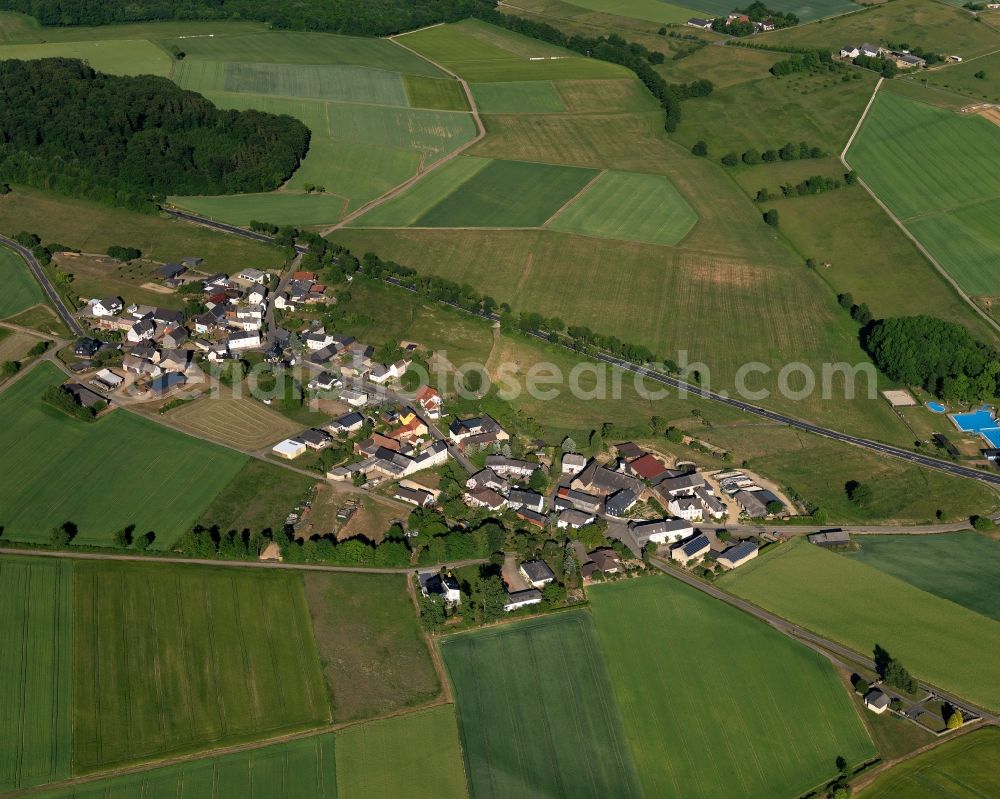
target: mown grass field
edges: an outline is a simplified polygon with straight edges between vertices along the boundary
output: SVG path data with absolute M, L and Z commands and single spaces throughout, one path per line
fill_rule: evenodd
M 622 731 L 622 723 L 590 616 L 579 611 L 452 637 L 443 640 L 440 648 L 456 692 L 459 725 L 472 795 L 478 799 L 538 796 L 641 797 L 643 792 Z
M 568 112 L 583 113 L 649 112 L 657 109 L 658 105 L 654 97 L 649 93 L 640 81 L 632 79 L 569 80 L 553 81 L 552 83 Z
M 166 413 L 164 417 L 171 425 L 197 438 L 212 440 L 246 450 L 257 450 L 300 432 L 301 427 L 258 401 L 248 396 L 234 396 L 228 392 L 217 396 L 206 397 L 180 406 Z
M 426 154 L 431 161 L 472 139 L 477 132 L 470 114 L 428 110 L 382 107 L 341 103 L 331 103 L 326 106 L 329 135 L 337 142 L 348 142 L 414 150 Z
M 993 166 L 996 148 L 1000 145 L 1000 128 L 977 115 L 962 116 L 894 95 L 880 93 L 847 157 L 871 188 L 914 233 L 967 292 L 979 295 L 995 295 L 1000 266 L 991 254 L 999 242 L 994 224 L 1000 180 Z M 911 168 L 916 161 L 924 165 L 918 171 Z
M 956 603 L 1000 622 L 1000 586 L 993 577 L 1000 572 L 1000 541 L 970 531 L 961 533 L 926 536 L 860 536 L 855 539 L 860 545 L 859 551 L 850 553 L 849 557 L 907 582 L 916 587 Z
M 257 459 L 250 459 L 230 481 L 215 494 L 196 522 L 206 528 L 217 527 L 222 531 L 251 529 L 259 531 L 267 529 L 274 531 L 283 529 L 285 519 L 296 503 L 304 499 L 316 481 L 306 476 Z
M 473 95 L 480 113 L 550 113 L 567 111 L 566 107 L 552 81 L 537 80 L 539 81 L 517 81 L 472 84 Z
M 254 749 L 247 752 L 193 760 L 177 765 L 166 766 L 127 776 L 99 779 L 80 786 L 45 792 L 41 799 L 146 799 L 153 796 L 168 796 L 174 799 L 241 799 L 247 796 L 265 796 L 271 799 L 338 799 L 335 740 L 331 733 L 301 740 Z
M 181 565 L 81 562 L 75 570 L 74 768 L 85 772 L 122 763 L 229 742 L 258 738 L 328 722 L 329 712 L 300 576 L 292 573 L 227 570 Z
M 663 797 L 720 796 L 770 797 L 797 796 L 835 774 L 834 759 L 839 755 L 856 765 L 876 752 L 838 676 L 828 660 L 750 617 L 666 576 L 591 588 L 590 600 L 598 637 L 646 795 Z
M 57 57 L 72 58 L 87 61 L 95 70 L 116 75 L 132 75 L 149 74 L 168 76 L 173 65 L 173 59 L 161 48 L 146 40 L 109 40 L 101 41 L 67 42 L 36 44 L 16 44 L 0 45 L 0 59 L 15 59 L 28 60 Z
M 995 766 L 1000 755 L 1000 731 L 993 727 L 983 729 L 947 742 L 930 751 L 895 766 L 858 794 L 863 799 L 936 799 L 941 796 L 953 799 L 980 799 L 984 797 L 1000 795 L 1000 773 Z
M 4 290 L 0 295 L 0 318 L 8 318 L 45 301 L 41 288 L 20 256 L 6 247 L 0 247 L 0 274 L 3 280 Z M 4 203 L 0 203 L 1 209 Z
M 903 662 L 915 676 L 990 709 L 1000 708 L 1000 664 L 985 655 L 1000 648 L 1000 623 L 922 590 L 870 566 L 808 544 L 804 539 L 797 539 L 721 578 L 720 586 L 806 628 L 870 656 L 877 643 Z
M 332 707 L 334 722 L 350 721 L 384 714 L 431 700 L 440 693 L 440 685 L 407 590 L 409 575 L 373 574 L 368 575 L 305 573 L 304 578 L 306 596 Z M 365 532 L 373 538 L 376 531 Z
M 0 597 L 0 637 L 3 641 L 5 654 L 0 672 L 0 789 L 6 791 L 54 781 L 69 776 L 71 751 L 70 694 L 72 667 L 72 573 L 69 561 L 18 557 L 0 558 L 0 579 L 5 587 Z
M 64 377 L 53 365 L 44 362 L 0 395 L 0 413 L 6 421 L 0 432 L 0 445 L 7 454 L 0 469 L 0 525 L 8 539 L 47 542 L 51 529 L 68 521 L 78 525 L 77 543 L 108 544 L 114 532 L 134 523 L 137 533 L 156 532 L 155 547 L 169 547 L 196 519 L 213 498 L 245 464 L 245 456 L 172 431 L 120 409 L 93 423 L 80 422 L 43 403 L 40 396 L 47 387 L 61 383 Z
M 351 799 L 464 799 L 468 796 L 454 709 L 451 705 L 444 705 L 430 710 L 352 726 L 336 734 L 338 796 Z
M 468 111 L 469 107 L 467 98 L 460 84 L 455 79 L 441 79 L 405 74 L 403 75 L 408 102 L 411 107 L 450 111 Z
M 679 243 L 696 223 L 697 215 L 665 176 L 622 172 L 605 172 L 593 184 L 547 225 L 552 229 L 617 240 L 640 241 L 671 245 Z

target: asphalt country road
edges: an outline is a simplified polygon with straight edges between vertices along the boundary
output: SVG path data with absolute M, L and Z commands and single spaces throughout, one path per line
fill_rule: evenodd
M 81 337 L 85 334 L 83 329 L 67 307 L 37 260 L 29 249 L 0 234 L 0 243 L 16 252 L 25 262 L 59 315 L 73 333 Z

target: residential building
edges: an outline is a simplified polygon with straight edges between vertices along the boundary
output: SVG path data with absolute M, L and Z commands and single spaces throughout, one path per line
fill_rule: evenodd
M 541 494 L 531 491 L 517 489 L 513 489 L 508 493 L 507 500 L 509 505 L 515 509 L 526 508 L 540 514 L 544 510 L 545 504 L 545 498 Z
M 230 350 L 241 350 L 261 347 L 261 340 L 259 331 L 234 331 L 229 334 L 227 342 Z
M 425 490 L 402 487 L 398 487 L 394 495 L 395 498 L 413 505 L 417 507 L 426 507 L 434 504 L 434 495 L 430 492 Z
M 588 553 L 589 560 L 581 566 L 581 576 L 585 578 L 591 578 L 595 572 L 599 571 L 605 574 L 618 574 L 624 570 L 621 560 L 616 551 L 610 548 L 600 548 Z
M 579 529 L 594 522 L 595 518 L 593 515 L 574 509 L 568 509 L 561 512 L 557 521 L 557 526 L 561 529 Z
M 344 415 L 333 420 L 327 425 L 327 430 L 333 433 L 347 433 L 354 432 L 360 429 L 364 423 L 364 417 L 355 411 Z
M 890 707 L 891 701 L 890 697 L 882 691 L 878 689 L 873 689 L 864 696 L 863 701 L 865 707 L 875 713 L 881 715 Z
M 92 301 L 91 308 L 93 316 L 98 317 L 108 317 L 118 315 L 123 309 L 123 303 L 120 297 L 108 297 L 110 298 L 99 299 Z
M 862 56 L 870 58 L 878 58 L 882 53 L 882 48 L 867 43 L 863 43 L 858 47 L 859 53 Z
M 87 337 L 83 337 L 77 340 L 74 349 L 74 353 L 77 357 L 86 358 L 91 358 L 95 356 L 101 347 L 101 343 L 99 340 Z
M 699 534 L 688 540 L 673 547 L 670 552 L 671 559 L 682 563 L 687 563 L 701 559 L 706 554 L 710 551 L 711 547 L 709 539 L 704 534 Z
M 317 429 L 306 429 L 295 438 L 302 442 L 310 449 L 319 451 L 326 448 L 331 445 L 332 439 L 330 434 L 325 431 Z
M 557 497 L 563 500 L 573 508 L 577 510 L 592 514 L 596 514 L 601 511 L 603 503 L 603 498 L 599 496 L 576 490 L 566 487 L 561 487 L 557 493 Z
M 542 596 L 541 592 L 535 589 L 528 589 L 520 591 L 509 592 L 507 601 L 504 606 L 504 611 L 509 612 L 532 605 L 540 604 L 542 601 Z
M 696 489 L 705 487 L 704 475 L 697 472 L 693 472 L 662 480 L 656 487 L 657 492 L 667 500 L 681 496 L 694 496 Z
M 587 459 L 582 455 L 574 453 L 564 453 L 561 462 L 561 469 L 563 474 L 575 475 L 584 469 L 587 463 Z
M 605 511 L 609 516 L 620 517 L 624 516 L 637 503 L 637 496 L 635 492 L 630 489 L 623 489 L 608 497 L 605 503 Z
M 486 467 L 491 469 L 499 476 L 510 478 L 524 478 L 529 477 L 534 471 L 540 467 L 539 463 L 534 463 L 521 460 L 513 459 L 497 455 L 486 456 L 485 463 Z
M 424 384 L 417 391 L 415 397 L 416 402 L 420 405 L 426 415 L 432 420 L 440 418 L 443 401 L 441 395 L 433 388 Z
M 254 268 L 246 268 L 235 274 L 234 279 L 241 282 L 263 285 L 267 279 L 267 273 Z
M 128 330 L 126 334 L 127 341 L 134 343 L 153 339 L 156 331 L 156 323 L 151 319 L 147 318 L 135 322 Z
M 426 597 L 439 596 L 449 605 L 458 605 L 461 600 L 461 594 L 457 580 L 451 575 L 446 575 L 433 571 L 423 571 L 418 573 L 418 580 L 422 594 Z
M 540 589 L 555 580 L 555 575 L 546 562 L 542 560 L 532 560 L 520 564 L 519 568 L 519 572 L 530 585 L 536 589 Z
M 477 472 L 467 479 L 465 484 L 468 489 L 472 490 L 484 487 L 492 489 L 499 492 L 506 492 L 509 488 L 507 482 L 498 476 L 493 469 L 487 467 Z
M 308 382 L 308 388 L 315 390 L 332 390 L 340 382 L 332 373 L 324 371 Z
M 495 511 L 501 510 L 507 506 L 507 502 L 506 498 L 496 491 L 490 488 L 484 486 L 471 489 L 465 493 L 464 498 L 467 505 L 474 507 L 483 507 Z
M 754 541 L 743 541 L 725 550 L 717 559 L 720 564 L 726 568 L 731 569 L 736 568 L 757 557 L 759 550 L 758 546 Z
M 629 528 L 640 549 L 650 542 L 661 544 L 675 543 L 692 534 L 694 530 L 689 522 L 678 519 L 663 519 L 650 521 L 634 521 L 629 523 Z
M 340 398 L 346 402 L 352 407 L 363 407 L 368 403 L 369 397 L 367 393 L 360 391 L 349 389 L 342 389 L 340 392 Z
M 858 46 L 854 45 L 844 45 L 840 50 L 840 54 L 841 58 L 847 58 L 852 59 L 858 57 L 860 54 L 860 50 Z
M 700 522 L 703 520 L 704 512 L 702 503 L 698 498 L 694 497 L 681 496 L 670 500 L 667 505 L 667 509 L 672 515 L 691 522 Z
M 642 483 L 636 478 L 601 466 L 595 461 L 591 461 L 574 479 L 571 484 L 572 489 L 596 493 L 603 496 L 613 494 L 621 490 L 627 489 L 632 490 L 637 496 L 642 490 Z
M 709 20 L 700 18 L 689 18 L 686 23 L 687 26 L 690 26 L 705 30 L 711 30 L 713 20 Z

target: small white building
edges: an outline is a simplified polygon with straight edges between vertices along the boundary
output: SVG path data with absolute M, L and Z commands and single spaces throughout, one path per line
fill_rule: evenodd
M 586 466 L 587 460 L 583 455 L 572 453 L 564 453 L 561 460 L 562 474 L 576 475 Z
M 261 340 L 259 330 L 245 330 L 230 333 L 228 339 L 228 346 L 230 350 L 239 350 L 256 348 L 261 346 Z
M 880 715 L 888 709 L 891 703 L 890 697 L 879 689 L 873 689 L 864 696 L 863 702 L 865 707 L 876 714 Z
M 110 317 L 119 314 L 123 309 L 123 303 L 121 299 L 116 297 L 111 297 L 93 301 L 91 306 L 92 312 L 95 317 Z
M 504 606 L 504 611 L 509 612 L 531 605 L 540 604 L 542 600 L 542 593 L 536 589 L 527 589 L 510 593 L 509 592 L 507 601 Z
M 292 460 L 300 456 L 305 453 L 307 448 L 305 443 L 297 439 L 290 438 L 282 441 L 275 445 L 272 449 L 273 454 L 284 459 Z
M 261 285 L 267 280 L 267 273 L 254 268 L 245 268 L 235 275 L 235 280 Z

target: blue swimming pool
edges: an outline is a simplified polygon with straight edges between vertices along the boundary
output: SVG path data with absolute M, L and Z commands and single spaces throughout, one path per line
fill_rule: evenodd
M 930 401 L 925 404 L 933 412 L 939 414 L 945 413 L 946 409 L 946 406 L 940 403 L 934 401 Z
M 988 406 L 984 406 L 978 410 L 972 412 L 951 414 L 951 418 L 957 427 L 961 430 L 967 432 L 979 432 L 989 429 L 998 427 L 997 421 L 992 411 Z
M 979 431 L 980 435 L 987 441 L 988 441 L 993 448 L 1000 448 L 1000 427 L 993 427 L 995 428 L 984 429 Z

